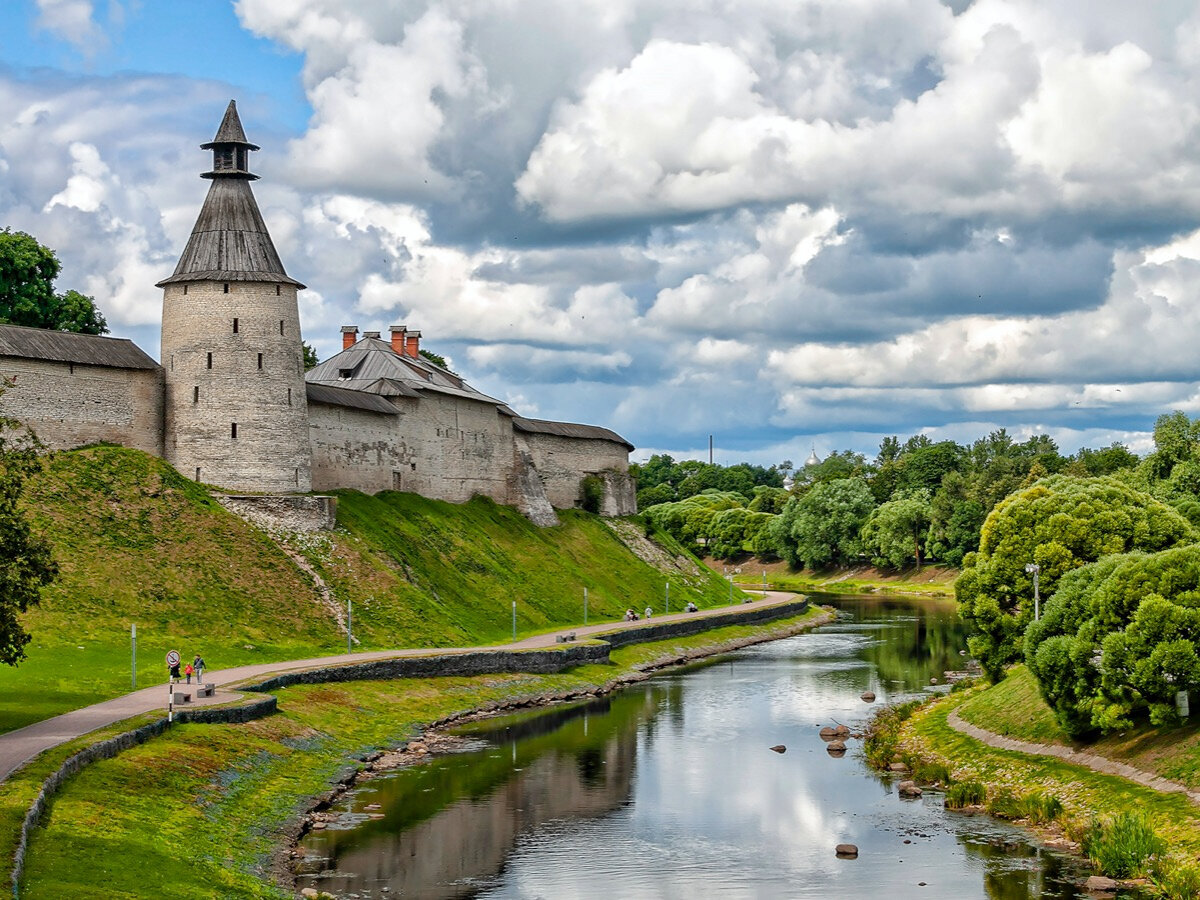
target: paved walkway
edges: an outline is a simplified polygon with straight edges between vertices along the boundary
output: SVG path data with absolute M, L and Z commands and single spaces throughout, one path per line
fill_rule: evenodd
M 1103 774 L 1116 775 L 1165 793 L 1183 793 L 1194 803 L 1200 806 L 1200 791 L 1193 790 L 1184 785 L 1100 755 L 1076 750 L 1068 746 L 1026 742 L 994 733 L 967 722 L 954 709 L 947 718 L 948 724 L 956 730 L 993 747 L 1033 755 L 1052 756 Z
M 285 672 L 343 664 L 434 654 L 457 654 L 487 650 L 525 649 L 556 646 L 556 636 L 572 632 L 579 638 L 610 632 L 687 619 L 717 617 L 732 610 L 754 609 L 796 600 L 798 595 L 788 592 L 768 591 L 762 599 L 740 605 L 715 607 L 696 612 L 656 616 L 636 622 L 606 622 L 594 625 L 563 628 L 507 644 L 459 648 L 416 648 L 399 650 L 362 652 L 307 659 L 250 665 L 220 670 L 206 670 L 204 681 L 216 685 L 214 697 L 191 701 L 178 708 L 224 703 L 239 697 L 235 687 L 252 679 L 259 680 Z M 0 735 L 0 783 L 15 770 L 41 752 L 95 730 L 136 715 L 156 710 L 165 713 L 168 693 L 166 682 L 76 710 Z M 195 695 L 195 685 L 177 684 L 174 690 Z M 763 594 L 761 590 L 753 591 L 742 588 L 746 593 Z

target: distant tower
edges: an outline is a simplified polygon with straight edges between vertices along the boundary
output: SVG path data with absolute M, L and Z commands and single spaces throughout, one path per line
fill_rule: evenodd
M 213 171 L 201 175 L 213 182 L 174 274 L 157 284 L 164 289 L 161 352 L 166 381 L 165 456 L 183 475 L 230 490 L 274 493 L 305 492 L 311 490 L 311 461 L 297 294 L 304 285 L 286 275 L 251 191 L 248 152 L 260 148 L 247 140 L 232 100 L 213 140 L 200 146 L 213 151 Z

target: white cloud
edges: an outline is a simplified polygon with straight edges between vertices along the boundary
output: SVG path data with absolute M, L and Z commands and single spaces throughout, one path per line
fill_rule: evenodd
M 38 11 L 37 25 L 79 48 L 84 53 L 89 55 L 100 49 L 106 42 L 105 35 L 94 20 L 94 6 L 92 0 L 36 0 Z

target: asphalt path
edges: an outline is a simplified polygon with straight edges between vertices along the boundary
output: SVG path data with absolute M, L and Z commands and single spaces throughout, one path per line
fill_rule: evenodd
M 688 619 L 718 617 L 734 609 L 745 610 L 770 606 L 798 599 L 795 593 L 743 589 L 747 593 L 760 595 L 760 599 L 739 605 L 714 607 L 691 613 L 676 613 L 633 622 L 621 621 L 563 628 L 533 636 L 513 643 L 460 648 L 415 648 L 384 651 L 367 651 L 314 658 L 249 665 L 205 672 L 204 682 L 216 686 L 213 697 L 200 699 L 195 697 L 195 685 L 176 683 L 173 690 L 190 694 L 193 699 L 177 708 L 185 708 L 229 702 L 241 696 L 236 687 L 252 680 L 259 681 L 278 674 L 327 666 L 415 656 L 459 654 L 478 651 L 525 649 L 556 646 L 556 637 L 573 632 L 577 639 L 657 624 Z M 0 783 L 15 770 L 42 752 L 95 730 L 143 713 L 155 711 L 166 713 L 169 686 L 165 682 L 85 707 L 0 735 Z

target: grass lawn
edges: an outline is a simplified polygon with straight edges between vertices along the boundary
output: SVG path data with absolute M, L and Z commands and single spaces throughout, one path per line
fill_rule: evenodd
M 1189 724 L 1170 728 L 1155 728 L 1146 724 L 1102 737 L 1090 743 L 1073 742 L 1059 726 L 1052 711 L 1038 693 L 1036 680 L 1024 664 L 1011 668 L 1006 678 L 996 685 L 973 691 L 959 709 L 964 720 L 998 734 L 1036 743 L 1068 745 L 1137 767 L 1196 789 L 1200 789 L 1200 723 L 1194 717 Z
M 735 626 L 685 638 L 627 647 L 612 652 L 613 664 L 586 666 L 555 675 L 521 674 L 300 686 L 278 691 L 281 713 L 246 725 L 185 725 L 107 761 L 94 764 L 69 781 L 55 800 L 46 826 L 34 833 L 22 898 L 98 897 L 247 898 L 289 896 L 264 880 L 280 829 L 361 754 L 405 741 L 424 723 L 493 702 L 556 692 L 592 689 L 647 663 L 676 658 L 691 651 L 711 650 L 751 635 L 782 635 L 819 619 L 824 613 L 817 610 L 766 627 Z M 20 772 L 14 783 L 0 786 L 0 810 L 6 830 L 15 819 L 6 813 L 31 797 L 32 776 Z
M 923 566 L 920 571 L 908 570 L 897 573 L 889 573 L 869 566 L 819 571 L 808 570 L 793 571 L 783 562 L 777 561 L 765 564 L 754 559 L 738 566 L 742 571 L 734 576 L 734 583 L 750 588 L 761 586 L 765 570 L 768 586 L 783 590 L 806 591 L 820 591 L 849 594 L 874 593 L 893 593 L 937 597 L 954 597 L 954 580 L 961 571 L 951 567 L 936 565 Z M 716 569 L 727 569 L 731 571 L 736 567 L 709 560 L 709 565 Z

